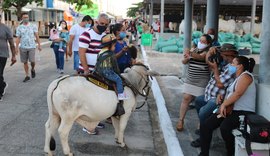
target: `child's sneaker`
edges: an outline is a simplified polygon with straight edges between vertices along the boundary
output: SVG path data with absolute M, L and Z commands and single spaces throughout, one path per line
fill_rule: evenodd
M 64 49 L 60 48 L 59 49 L 60 52 L 64 52 Z
M 118 95 L 118 100 L 124 100 L 128 99 L 128 97 L 125 93 L 121 93 L 119 94 Z

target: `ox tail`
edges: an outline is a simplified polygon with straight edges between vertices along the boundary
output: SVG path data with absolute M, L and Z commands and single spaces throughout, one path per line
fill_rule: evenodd
M 56 145 L 55 140 L 53 137 L 51 137 L 50 142 L 50 150 L 53 151 L 56 149 Z
M 53 94 L 56 89 L 57 89 L 59 82 L 70 76 L 67 75 L 59 78 L 53 81 L 49 86 L 47 90 L 47 101 L 49 114 L 49 118 L 45 126 L 46 128 L 46 137 L 47 143 L 49 143 L 49 145 L 47 144 L 47 148 L 49 146 L 49 148 L 52 152 L 53 151 L 56 149 L 56 145 L 54 137 L 53 138 L 56 129 L 59 126 L 57 121 L 56 121 L 55 117 L 60 117 L 57 111 L 54 106 L 53 98 Z

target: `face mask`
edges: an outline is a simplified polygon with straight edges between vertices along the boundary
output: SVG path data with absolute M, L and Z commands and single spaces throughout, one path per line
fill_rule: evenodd
M 29 18 L 25 18 L 24 20 L 23 18 L 23 23 L 28 23 L 29 22 Z
M 61 31 L 64 29 L 60 26 L 59 28 L 58 26 L 58 30 Z
M 223 60 L 220 64 L 223 66 L 227 65 L 229 63 L 227 61 Z
M 204 49 L 209 46 L 205 44 L 204 44 L 199 41 L 197 46 L 199 50 L 200 50 Z
M 213 40 L 214 39 L 214 35 L 209 35 L 212 39 Z
M 105 26 L 97 25 L 97 28 L 100 34 L 101 34 L 108 28 Z
M 230 64 L 228 67 L 229 74 L 231 75 L 236 73 L 237 69 L 237 67 L 233 66 Z
M 64 29 L 66 28 L 66 25 L 65 24 L 61 24 L 61 28 Z
M 91 26 L 91 24 L 86 24 L 85 26 L 86 28 L 90 28 Z
M 119 37 L 121 38 L 119 39 L 124 39 L 126 37 L 126 33 L 124 32 L 120 32 Z

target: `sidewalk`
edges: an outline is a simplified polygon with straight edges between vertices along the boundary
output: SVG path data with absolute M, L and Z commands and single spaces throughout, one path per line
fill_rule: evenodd
M 157 77 L 156 78 L 162 93 L 165 100 L 166 107 L 170 117 L 172 124 L 174 130 L 178 139 L 182 150 L 184 155 L 191 156 L 196 156 L 200 153 L 200 148 L 193 148 L 190 144 L 191 142 L 199 137 L 194 133 L 196 129 L 199 122 L 197 114 L 194 109 L 188 111 L 185 120 L 185 127 L 184 131 L 180 132 L 176 131 L 175 126 L 177 122 L 179 116 L 179 112 L 180 104 L 182 100 L 182 86 L 183 82 L 180 77 L 182 75 L 182 71 L 183 67 L 181 62 L 182 58 L 182 54 L 168 53 L 162 53 L 152 50 L 148 47 L 145 48 L 147 54 L 148 62 L 152 70 L 156 71 L 162 75 Z M 210 155 L 221 156 L 225 155 L 225 146 L 223 140 L 218 137 L 214 136 L 212 145 Z
M 161 76 L 156 77 L 160 89 L 162 93 L 165 100 L 165 104 L 171 120 L 172 125 L 176 134 L 180 145 L 184 155 L 189 156 L 196 156 L 200 153 L 200 148 L 195 148 L 190 145 L 192 141 L 198 138 L 199 136 L 195 134 L 195 130 L 197 129 L 199 121 L 197 113 L 195 109 L 188 110 L 185 118 L 184 129 L 182 132 L 178 132 L 175 128 L 179 117 L 179 110 L 182 99 L 182 93 L 183 81 L 181 77 L 183 73 L 183 69 L 184 67 L 182 63 L 183 54 L 175 53 L 164 53 L 153 50 L 151 47 L 144 47 L 147 54 L 147 58 L 151 69 L 158 72 Z M 226 154 L 225 144 L 221 136 L 219 128 L 213 134 L 212 142 L 210 150 L 210 156 L 225 156 Z M 258 77 L 258 73 L 260 61 L 260 55 L 256 54 L 252 54 L 250 55 L 246 55 L 246 57 L 251 57 L 255 59 L 256 65 L 253 73 L 256 80 Z M 153 46 L 156 45 L 154 41 Z

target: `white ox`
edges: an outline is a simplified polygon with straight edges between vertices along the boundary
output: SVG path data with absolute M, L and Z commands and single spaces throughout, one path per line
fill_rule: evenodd
M 58 130 L 64 154 L 70 156 L 72 156 L 68 142 L 68 136 L 74 122 L 76 122 L 90 130 L 94 130 L 98 123 L 114 114 L 118 101 L 117 97 L 114 91 L 103 89 L 88 81 L 82 76 L 66 76 L 53 81 L 49 86 L 47 92 L 47 99 L 49 114 L 48 120 L 45 125 L 45 131 L 46 131 L 44 151 L 51 156 L 53 151 L 55 150 L 55 142 L 54 137 L 56 130 Z M 115 137 L 116 141 L 121 147 L 125 147 L 124 139 L 124 131 L 132 111 L 136 108 L 136 97 L 138 93 L 143 94 L 143 90 L 150 87 L 148 76 L 152 73 L 146 69 L 148 68 L 143 65 L 134 65 L 131 69 L 127 69 L 122 75 L 138 92 L 133 92 L 130 87 L 125 87 L 124 90 L 130 99 L 124 100 L 124 104 L 125 114 L 117 118 L 112 116 L 112 121 L 115 131 Z
M 185 29 L 185 27 L 184 24 L 185 26 L 184 22 L 185 24 L 184 20 L 182 20 L 179 26 L 179 36 L 184 33 Z M 197 30 L 197 25 L 195 21 L 192 21 L 192 32 Z

